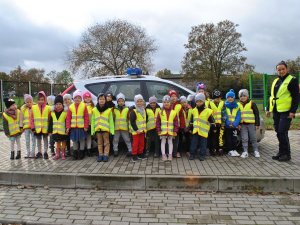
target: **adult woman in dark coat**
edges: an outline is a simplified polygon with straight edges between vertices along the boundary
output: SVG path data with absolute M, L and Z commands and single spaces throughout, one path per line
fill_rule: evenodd
M 299 91 L 298 80 L 294 77 L 288 73 L 288 69 L 287 64 L 283 61 L 277 64 L 276 69 L 279 77 L 274 80 L 271 89 L 271 95 L 268 108 L 267 109 L 267 116 L 270 116 L 270 113 L 273 112 L 274 127 L 276 132 L 279 143 L 279 151 L 276 155 L 272 157 L 273 160 L 284 161 L 290 161 L 291 159 L 290 143 L 289 142 L 288 132 L 292 120 L 295 116 L 299 101 Z

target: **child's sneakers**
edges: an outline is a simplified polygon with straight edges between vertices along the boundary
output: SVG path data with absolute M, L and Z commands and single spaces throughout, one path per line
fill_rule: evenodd
M 136 155 L 133 155 L 131 159 L 131 163 L 132 161 L 133 163 L 137 162 L 138 158 Z
M 236 150 L 232 150 L 228 152 L 228 155 L 234 157 L 239 157 L 240 155 Z
M 48 158 L 48 153 L 46 151 L 44 154 L 44 159 L 48 159 L 49 157 Z
M 257 159 L 258 157 L 259 159 L 260 155 L 259 151 L 254 151 L 254 155 Z
M 171 154 L 169 155 L 168 156 L 168 161 L 172 161 L 172 154 Z
M 36 155 L 36 159 L 42 158 L 43 156 L 41 152 L 38 152 Z
M 166 155 L 164 155 L 166 154 L 162 155 L 162 161 L 167 161 L 168 159 Z
M 108 162 L 109 158 L 107 155 L 104 155 L 103 158 L 103 162 Z
M 248 156 L 248 152 L 244 151 L 241 155 L 241 158 L 247 158 Z
M 100 154 L 97 158 L 97 162 L 102 162 L 103 160 L 103 156 L 101 155 Z

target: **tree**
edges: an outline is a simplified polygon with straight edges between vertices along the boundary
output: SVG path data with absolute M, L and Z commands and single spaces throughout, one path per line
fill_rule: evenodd
M 154 39 L 148 37 L 144 29 L 138 26 L 123 20 L 112 20 L 102 24 L 97 24 L 91 27 L 83 34 L 79 45 L 72 50 L 69 54 L 68 59 L 71 68 L 73 72 L 84 71 L 86 76 L 90 77 L 93 76 L 98 76 L 110 74 L 124 74 L 124 73 L 128 67 L 138 67 L 145 71 L 151 70 L 152 65 L 150 56 L 157 50 L 156 46 L 154 44 Z
M 58 72 L 56 77 L 54 81 L 56 81 L 53 83 L 60 84 L 69 84 L 73 82 L 72 74 L 68 71 L 66 70 L 61 71 L 63 72 Z
M 165 76 L 169 76 L 172 75 L 171 70 L 170 70 L 166 68 L 162 70 L 159 70 L 156 74 L 156 76 L 161 78 Z
M 182 63 L 182 70 L 185 75 L 185 79 L 189 80 L 202 79 L 206 79 L 215 84 L 219 89 L 221 76 L 225 74 L 236 74 L 244 70 L 246 58 L 240 53 L 247 50 L 241 40 L 241 34 L 236 31 L 237 24 L 227 20 L 225 20 L 220 22 L 216 25 L 212 23 L 203 24 L 192 27 L 192 31 L 189 34 L 188 43 L 184 45 L 187 50 Z
M 288 59 L 286 62 L 288 66 L 289 72 L 290 74 L 297 75 L 300 71 L 300 56 L 299 56 L 294 60 Z

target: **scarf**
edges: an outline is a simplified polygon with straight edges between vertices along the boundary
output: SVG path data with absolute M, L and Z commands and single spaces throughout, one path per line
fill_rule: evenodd
M 105 110 L 109 108 L 107 105 L 107 103 L 103 104 L 105 105 L 101 107 L 99 103 L 98 102 L 96 106 L 97 108 L 100 113 L 105 111 Z
M 14 119 L 18 118 L 17 117 L 17 108 L 16 110 L 12 109 L 5 109 L 5 113 Z
M 137 112 L 141 113 L 141 114 L 144 118 L 145 112 L 145 111 L 144 107 L 137 107 L 136 105 L 136 108 Z
M 226 99 L 225 104 L 225 106 L 230 109 L 236 108 L 238 105 L 236 102 L 237 101 L 232 102 L 228 102 Z

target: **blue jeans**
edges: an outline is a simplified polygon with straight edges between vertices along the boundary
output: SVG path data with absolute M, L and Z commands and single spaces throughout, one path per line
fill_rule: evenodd
M 207 138 L 201 136 L 197 134 L 193 134 L 192 137 L 190 149 L 190 154 L 195 155 L 197 151 L 199 144 L 200 148 L 199 157 L 204 158 L 205 158 L 206 154 L 207 142 Z

